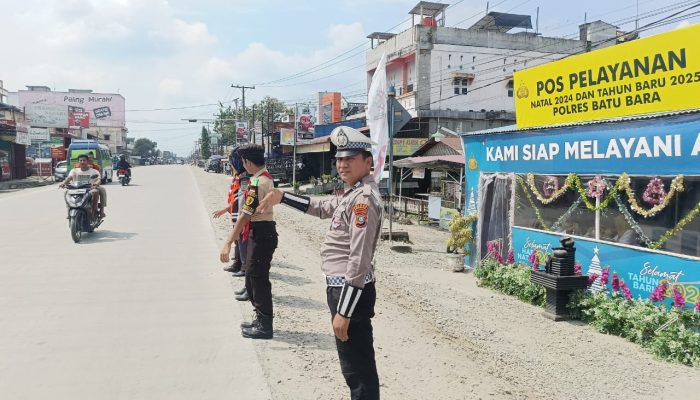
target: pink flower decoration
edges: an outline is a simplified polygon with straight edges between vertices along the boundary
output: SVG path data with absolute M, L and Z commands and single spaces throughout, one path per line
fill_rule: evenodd
M 632 300 L 632 295 L 630 290 L 626 283 L 622 280 L 620 282 L 620 289 L 621 287 L 622 292 L 627 300 Z
M 594 273 L 592 273 L 588 275 L 588 282 L 587 287 L 590 287 L 595 281 L 598 277 L 598 274 Z
M 598 175 L 588 182 L 588 188 L 587 193 L 588 197 L 595 198 L 600 198 L 603 196 L 604 192 L 607 188 L 607 184 L 600 175 Z
M 665 186 L 663 182 L 660 178 L 656 177 L 651 180 L 648 184 L 644 192 L 642 197 L 644 201 L 648 203 L 653 205 L 657 205 L 662 204 L 666 196 Z
M 511 249 L 509 249 L 507 257 L 507 264 L 514 264 L 514 251 L 511 247 Z
M 685 306 L 685 300 L 683 296 L 678 288 L 678 286 L 674 286 L 673 289 L 674 303 L 674 307 L 680 308 L 684 308 Z
M 668 283 L 667 282 L 663 282 L 656 286 L 656 287 L 652 292 L 650 296 L 650 300 L 653 302 L 660 302 L 664 300 L 666 296 L 665 294 L 668 287 Z
M 607 267 L 602 271 L 601 280 L 601 284 L 606 287 L 609 280 L 609 275 L 610 269 L 611 268 Z
M 529 256 L 528 261 L 530 264 L 534 264 L 536 259 L 537 259 L 537 251 L 535 250 L 533 250 Z
M 543 186 L 543 193 L 545 198 L 549 198 L 558 190 L 559 186 L 559 181 L 557 177 L 553 176 L 546 176 L 545 179 Z
M 575 275 L 582 275 L 582 268 L 581 264 L 577 262 L 574 266 L 574 271 Z
M 617 273 L 615 272 L 613 273 L 612 284 L 612 288 L 613 292 L 618 292 L 620 289 L 620 281 Z
M 695 310 L 696 312 L 700 312 L 700 300 L 696 300 Z

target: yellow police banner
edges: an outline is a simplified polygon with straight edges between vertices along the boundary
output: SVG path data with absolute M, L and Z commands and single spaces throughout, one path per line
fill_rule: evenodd
M 700 23 L 688 27 L 575 56 L 514 73 L 516 95 L 516 123 L 518 128 L 525 128 L 575 122 L 589 121 L 616 117 L 696 108 L 700 108 Z

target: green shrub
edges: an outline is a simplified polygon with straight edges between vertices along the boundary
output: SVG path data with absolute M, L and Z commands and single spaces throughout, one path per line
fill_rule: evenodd
M 572 293 L 568 307 L 572 318 L 585 321 L 601 333 L 616 335 L 638 344 L 662 360 L 700 367 L 700 313 L 687 309 L 680 310 L 675 308 L 667 310 L 665 305 L 657 305 L 648 300 L 626 300 L 623 296 L 615 294 L 610 296 L 605 292 L 592 293 L 585 291 L 577 291 Z M 474 272 L 481 285 L 518 298 L 525 302 L 541 306 L 545 304 L 545 287 L 530 283 L 531 268 L 521 265 L 502 265 L 488 257 L 478 265 Z

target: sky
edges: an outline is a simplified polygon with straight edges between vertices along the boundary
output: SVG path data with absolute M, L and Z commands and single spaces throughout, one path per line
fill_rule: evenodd
M 29 85 L 45 85 L 55 90 L 90 89 L 99 93 L 119 93 L 126 98 L 126 122 L 129 137 L 147 137 L 157 142 L 160 149 L 188 156 L 201 130 L 201 123 L 189 123 L 182 119 L 213 119 L 219 101 L 229 104 L 242 93 L 231 84 L 255 85 L 255 90 L 246 90 L 247 106 L 269 94 L 289 103 L 313 100 L 319 91 L 341 91 L 349 101 L 366 102 L 365 50 L 369 48 L 368 34 L 375 32 L 400 32 L 411 26 L 409 12 L 418 0 L 315 0 L 294 2 L 279 0 L 0 0 L 2 12 L 3 51 L 0 57 L 0 79 L 7 90 L 18 91 Z M 546 37 L 577 37 L 579 23 L 600 19 L 618 25 L 621 30 L 632 30 L 637 12 L 640 16 L 640 26 L 699 2 L 662 0 L 575 1 L 565 0 L 490 0 L 488 10 L 533 15 L 533 24 L 539 6 L 539 31 Z M 467 28 L 486 13 L 487 1 L 447 1 L 446 25 Z M 673 29 L 676 24 L 645 32 L 642 36 Z M 700 16 L 686 18 L 689 23 L 700 23 Z

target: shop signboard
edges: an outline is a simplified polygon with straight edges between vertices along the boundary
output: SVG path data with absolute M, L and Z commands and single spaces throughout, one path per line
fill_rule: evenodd
M 26 112 L 26 116 L 31 125 L 37 127 L 68 128 L 68 108 L 64 105 L 47 104 L 41 103 L 39 104 L 28 104 L 25 108 Z
M 615 173 L 669 175 L 683 174 L 700 175 L 700 119 L 696 113 L 655 119 L 560 128 L 533 130 L 521 133 L 464 137 L 469 169 L 468 173 L 478 170 L 488 172 L 587 173 Z
M 247 139 L 247 128 L 248 130 L 247 122 L 236 122 L 236 132 L 238 140 L 243 139 Z
M 697 260 L 680 256 L 676 256 L 655 252 L 650 250 L 605 243 L 574 237 L 576 244 L 576 260 L 582 265 L 582 273 L 586 274 L 591 270 L 599 274 L 602 269 L 610 267 L 610 277 L 614 271 L 627 283 L 634 298 L 648 299 L 651 293 L 658 284 L 664 280 L 668 282 L 670 287 L 676 286 L 684 297 L 687 306 L 692 307 L 700 300 L 700 271 Z M 529 257 L 533 250 L 551 254 L 553 248 L 558 247 L 561 235 L 517 227 L 513 227 L 513 244 L 515 261 L 529 266 Z M 607 282 L 607 290 L 612 291 L 611 283 Z
M 410 156 L 415 153 L 418 149 L 426 143 L 428 139 L 422 138 L 401 138 L 392 140 L 393 146 L 393 156 Z
M 34 126 L 42 126 L 64 128 L 68 128 L 68 112 L 84 112 L 88 114 L 93 125 L 101 127 L 125 127 L 125 98 L 119 94 L 69 92 L 39 91 L 19 90 L 18 95 L 20 106 L 27 108 L 27 116 Z M 53 125 L 41 125 L 32 118 L 29 110 L 37 106 L 41 108 L 39 115 L 46 114 L 43 108 L 48 107 L 62 110 L 60 118 L 56 117 L 57 122 Z
M 31 141 L 36 142 L 44 142 L 49 141 L 49 133 L 48 129 L 44 128 L 30 128 L 29 130 L 29 134 Z
M 17 130 L 16 134 L 15 143 L 18 144 L 27 146 L 31 144 L 31 141 L 29 133 L 27 131 L 23 132 Z
M 412 178 L 419 179 L 424 179 L 425 177 L 425 168 L 413 168 L 412 171 Z
M 289 146 L 294 145 L 294 129 L 282 128 L 280 130 L 280 144 L 283 145 L 287 145 Z
M 524 128 L 587 121 L 642 114 L 700 108 L 700 96 L 687 94 L 700 92 L 700 29 L 700 23 L 684 28 L 544 64 L 536 67 L 514 72 L 515 102 L 518 128 Z
M 82 111 L 74 111 L 69 113 L 69 128 L 89 128 L 89 119 L 90 113 Z

